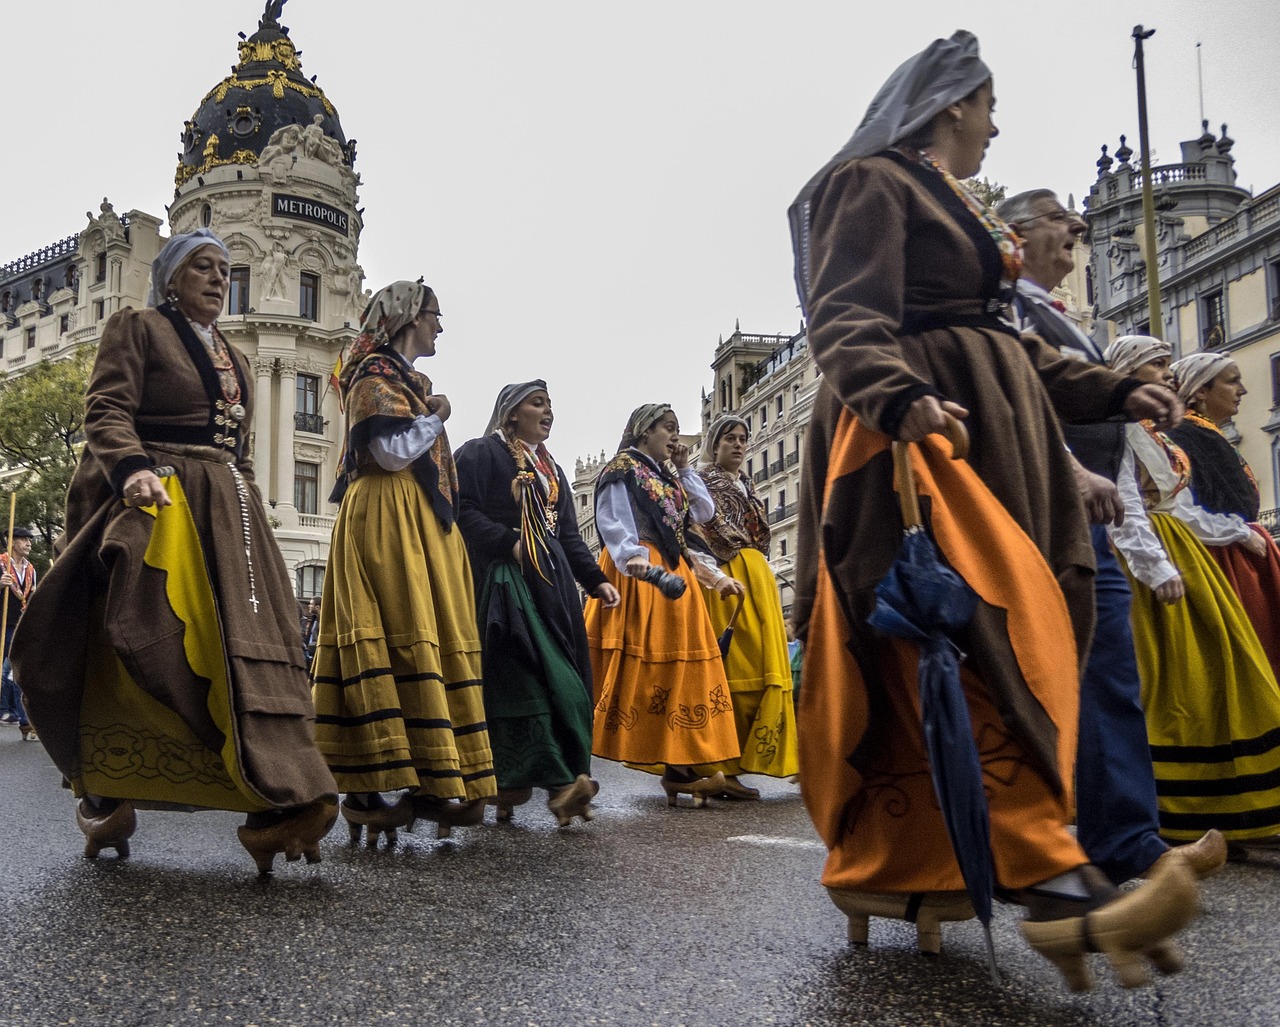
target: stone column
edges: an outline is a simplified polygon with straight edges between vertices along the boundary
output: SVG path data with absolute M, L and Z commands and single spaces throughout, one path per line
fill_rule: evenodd
M 277 435 L 275 456 L 277 461 L 276 515 L 290 525 L 296 525 L 296 510 L 294 506 L 294 475 L 295 471 L 294 448 L 297 362 L 293 357 L 281 357 L 279 361 L 279 393 L 277 415 Z
M 254 445 L 253 454 L 256 480 L 264 499 L 269 502 L 275 493 L 272 476 L 274 462 L 273 455 L 272 382 L 275 361 L 272 357 L 256 356 L 252 361 L 256 378 L 254 415 L 253 419 Z

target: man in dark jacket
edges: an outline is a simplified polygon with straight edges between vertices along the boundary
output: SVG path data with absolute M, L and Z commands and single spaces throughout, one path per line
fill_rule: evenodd
M 1156 792 L 1130 621 L 1131 590 L 1110 544 L 1105 525 L 1123 521 L 1123 509 L 1115 484 L 1125 444 L 1125 422 L 1111 421 L 1084 425 L 1063 424 L 1064 435 L 1076 461 L 1076 478 L 1088 512 L 1097 563 L 1095 584 L 1096 628 L 1081 684 L 1076 782 L 1077 837 L 1090 859 L 1117 883 L 1147 874 L 1162 855 L 1183 859 L 1200 878 L 1218 869 L 1226 859 L 1225 839 L 1213 830 L 1196 843 L 1171 850 L 1159 836 Z M 996 210 L 1024 239 L 1024 259 L 1013 308 L 1023 333 L 1034 333 L 1064 353 L 1092 363 L 1104 363 L 1101 349 L 1066 316 L 1064 304 L 1051 294 L 1074 268 L 1074 247 L 1087 228 L 1081 216 L 1063 208 L 1053 191 L 1031 190 L 1003 200 Z

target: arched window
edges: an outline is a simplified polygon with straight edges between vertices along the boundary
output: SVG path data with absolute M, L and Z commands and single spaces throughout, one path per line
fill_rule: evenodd
M 296 569 L 296 594 L 299 599 L 308 599 L 321 596 L 322 592 L 325 567 L 323 563 L 300 564 Z

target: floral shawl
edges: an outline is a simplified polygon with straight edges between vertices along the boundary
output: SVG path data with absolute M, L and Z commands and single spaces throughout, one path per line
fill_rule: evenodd
M 366 356 L 354 367 L 345 387 L 347 434 L 338 470 L 338 479 L 330 500 L 339 504 L 349 485 L 373 462 L 367 447 L 374 436 L 411 425 L 415 418 L 429 414 L 426 402 L 433 389 L 429 378 L 413 369 L 397 354 L 382 349 Z M 442 431 L 431 447 L 411 464 L 410 468 L 425 492 L 444 530 L 449 532 L 456 517 L 458 490 L 457 473 L 446 432 Z
M 607 485 L 621 480 L 627 487 L 640 539 L 655 543 L 669 569 L 675 570 L 686 547 L 685 526 L 690 507 L 689 499 L 678 478 L 665 467 L 657 464 L 635 449 L 627 449 L 617 454 L 602 470 L 596 482 L 596 496 Z
M 694 527 L 720 563 L 724 564 L 736 557 L 743 548 L 756 548 L 768 557 L 771 535 L 763 503 L 755 492 L 749 478 L 741 471 L 735 476 L 713 463 L 700 468 L 699 473 L 715 503 L 716 512 L 712 520 Z

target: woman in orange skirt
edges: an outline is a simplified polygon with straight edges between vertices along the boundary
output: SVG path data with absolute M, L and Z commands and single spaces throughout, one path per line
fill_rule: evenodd
M 708 521 L 716 510 L 679 437 L 679 422 L 669 404 L 647 404 L 632 413 L 615 457 L 603 468 L 595 487 L 596 526 L 604 547 L 599 566 L 622 597 L 612 609 L 597 601 L 587 605 L 586 622 L 596 697 L 593 738 L 593 754 L 662 775 L 662 785 L 672 806 L 680 793 L 691 794 L 697 807 L 726 789 L 723 771 L 701 777 L 692 767 L 736 759 L 740 754 L 730 693 L 715 634 L 704 603 L 696 591 L 700 586 L 685 540 L 688 524 Z M 714 585 L 720 595 L 741 593 L 741 583 L 719 574 Z
M 937 951 L 936 922 L 964 916 L 964 882 L 935 796 L 923 736 L 916 647 L 876 634 L 867 622 L 877 587 L 897 557 L 904 536 L 889 449 L 891 439 L 908 442 L 925 522 L 944 559 L 980 597 L 959 644 L 968 655 L 960 674 L 989 803 L 991 856 L 997 893 L 1028 908 L 1023 936 L 1058 967 L 1072 991 L 1092 986 L 1085 952 L 1104 951 L 1126 987 L 1148 982 L 1147 958 L 1165 973 L 1181 967 L 1181 956 L 1167 939 L 1193 916 L 1196 890 L 1191 872 L 1178 855 L 1162 857 L 1147 884 L 1120 896 L 1069 833 L 1080 661 L 1092 631 L 1094 554 L 1058 419 L 1090 421 L 1123 414 L 1169 420 L 1179 407 L 1171 393 L 1062 356 L 1036 336 L 1020 337 L 999 317 L 1021 268 L 1019 239 L 962 184 L 977 172 L 995 131 L 993 81 L 971 34 L 960 31 L 910 59 L 887 81 L 851 140 L 804 188 L 790 210 L 799 290 L 808 319 L 810 347 L 822 373 L 802 472 L 796 622 L 807 639 L 799 717 L 801 780 L 805 803 L 829 851 L 822 882 L 850 919 L 851 938 L 865 940 L 867 914 L 897 916 L 921 924 L 921 946 Z M 971 440 L 968 461 L 952 461 L 939 438 L 948 416 L 965 419 Z

